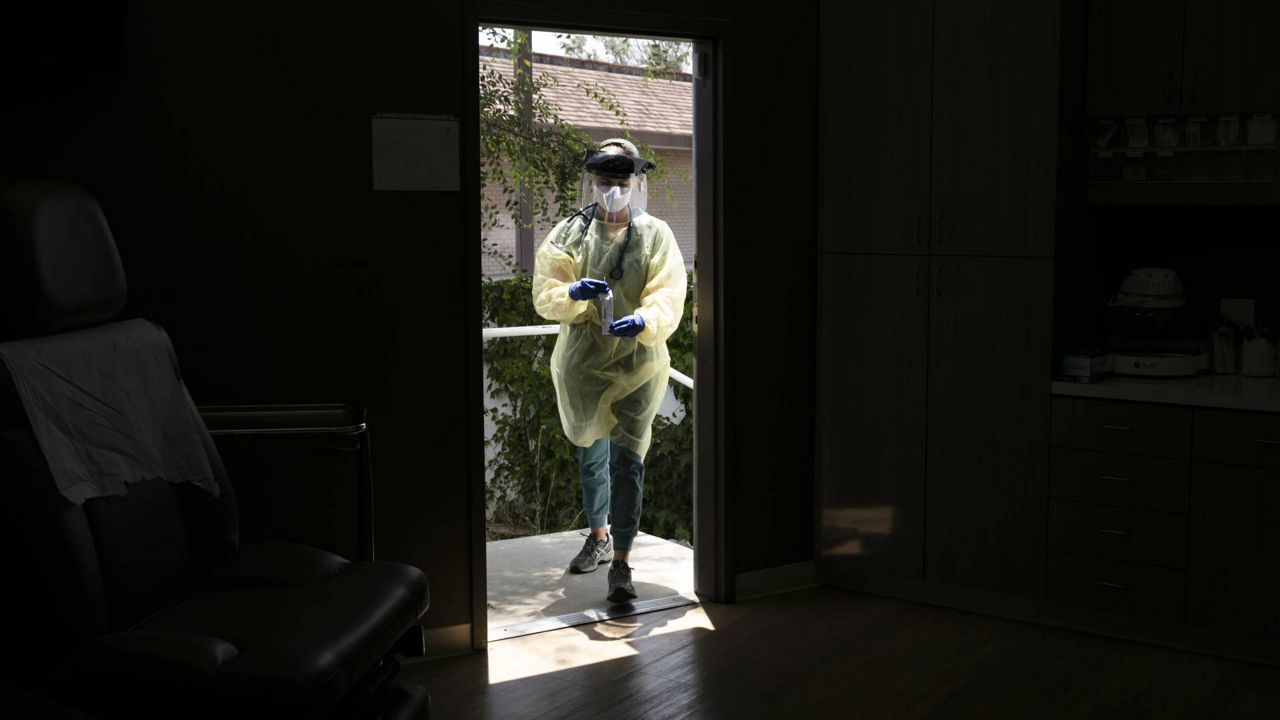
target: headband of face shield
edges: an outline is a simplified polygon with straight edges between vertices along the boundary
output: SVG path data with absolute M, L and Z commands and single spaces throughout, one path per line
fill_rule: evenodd
M 597 175 L 617 177 L 619 178 L 642 174 L 655 167 L 654 163 L 641 158 L 615 152 L 599 151 L 588 151 L 584 159 L 584 167 L 587 172 Z
M 584 158 L 583 206 L 592 202 L 608 213 L 617 213 L 628 207 L 635 212 L 644 212 L 647 206 L 647 185 L 645 173 L 656 166 L 650 161 L 624 153 L 588 150 Z M 625 150 L 634 149 L 634 145 L 606 142 L 601 147 L 617 144 Z

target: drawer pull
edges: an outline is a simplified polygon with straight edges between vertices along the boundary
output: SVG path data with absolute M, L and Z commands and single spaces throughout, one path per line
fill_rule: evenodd
M 1099 533 L 1106 534 L 1122 536 L 1128 536 L 1129 532 L 1124 530 L 1110 529 L 1103 528 L 1099 528 L 1098 531 Z
M 1122 431 L 1127 432 L 1132 431 L 1132 427 L 1115 425 L 1103 425 L 1099 428 L 1105 430 L 1118 431 Z
M 1129 482 L 1132 480 L 1127 477 L 1116 476 L 1106 475 L 1098 475 L 1099 479 L 1102 480 L 1116 482 Z
M 1261 444 L 1270 445 L 1280 445 L 1280 440 L 1267 439 L 1259 438 L 1252 438 L 1252 442 Z
M 1100 586 L 1118 589 L 1129 589 L 1126 585 L 1119 584 L 1102 581 L 1095 581 L 1096 584 Z

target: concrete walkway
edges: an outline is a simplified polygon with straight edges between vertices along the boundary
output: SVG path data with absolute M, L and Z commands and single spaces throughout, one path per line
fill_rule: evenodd
M 607 564 L 601 564 L 595 572 L 580 574 L 569 572 L 569 563 L 582 547 L 587 529 L 487 542 L 488 626 L 491 634 L 495 629 L 524 622 L 591 610 L 607 609 Z M 628 564 L 633 567 L 633 581 L 640 601 L 687 593 L 692 595 L 694 588 L 692 548 L 640 532 L 635 541 Z

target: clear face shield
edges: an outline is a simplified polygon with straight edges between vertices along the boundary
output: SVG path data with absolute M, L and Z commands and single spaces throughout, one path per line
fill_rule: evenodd
M 647 182 L 645 173 L 655 165 L 651 162 L 624 154 L 618 146 L 609 146 L 603 151 L 588 151 L 584 160 L 584 170 L 581 183 L 582 207 L 595 202 L 602 213 L 617 214 L 628 208 L 633 213 L 644 213 L 647 208 Z

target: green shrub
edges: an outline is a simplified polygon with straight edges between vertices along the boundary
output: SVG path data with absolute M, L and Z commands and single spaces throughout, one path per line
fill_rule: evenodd
M 496 428 L 485 448 L 497 451 L 489 466 L 493 475 L 485 490 L 490 539 L 557 532 L 585 526 L 575 447 L 564 437 L 549 369 L 555 335 L 491 339 L 484 343 L 488 393 L 500 402 L 485 412 Z M 646 458 L 645 484 L 640 530 L 655 536 L 692 542 L 693 414 L 692 392 L 680 384 L 670 383 L 676 396 L 685 407 L 686 415 L 678 425 L 660 416 L 653 425 L 653 442 Z M 529 276 L 519 274 L 509 279 L 484 278 L 482 285 L 483 321 L 489 328 L 549 324 L 533 311 Z M 673 367 L 691 376 L 694 356 L 690 318 L 693 291 L 688 292 L 682 325 L 668 341 Z

